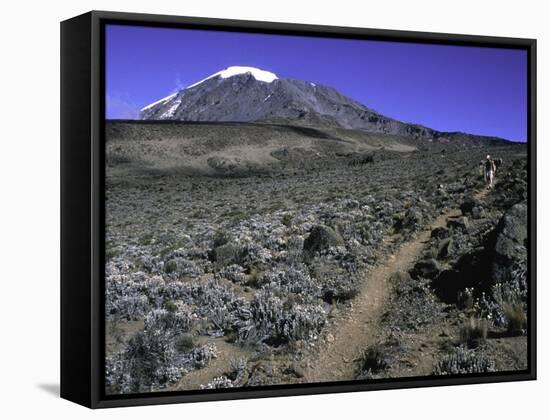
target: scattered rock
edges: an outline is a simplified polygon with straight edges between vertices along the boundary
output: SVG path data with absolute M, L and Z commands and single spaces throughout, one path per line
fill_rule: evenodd
M 450 253 L 450 249 L 452 248 L 453 242 L 452 238 L 445 238 L 440 241 L 438 247 L 438 258 L 440 259 L 449 257 Z
M 438 276 L 441 271 L 440 264 L 434 259 L 428 259 L 426 260 L 422 260 L 416 263 L 410 273 L 413 278 L 418 278 L 420 277 L 428 279 L 432 279 Z
M 431 237 L 434 238 L 442 239 L 447 238 L 451 235 L 450 230 L 444 227 L 438 227 L 434 229 L 433 229 L 431 233 Z
M 466 187 L 463 182 L 456 182 L 454 183 L 449 184 L 446 186 L 446 190 L 447 192 L 456 193 L 461 193 L 465 192 L 466 188 Z
M 483 217 L 485 213 L 483 208 L 479 206 L 477 206 L 473 208 L 471 214 L 473 219 L 479 219 Z
M 304 251 L 311 255 L 322 250 L 335 246 L 340 246 L 344 245 L 344 241 L 341 235 L 328 226 L 322 225 L 315 225 L 311 230 L 309 236 L 304 241 L 303 247 Z
M 421 227 L 423 219 L 422 213 L 418 209 L 410 208 L 405 214 L 402 224 L 403 228 L 405 228 L 413 231 L 417 230 Z
M 509 280 L 511 273 L 511 269 L 516 261 L 520 261 L 525 260 L 527 251 L 526 245 L 527 235 L 527 208 L 526 204 L 517 204 L 504 214 L 496 228 L 496 240 L 494 250 L 495 254 L 492 268 L 493 274 L 493 282 L 500 283 Z
M 297 363 L 293 363 L 292 368 L 293 371 L 296 377 L 301 378 L 302 378 L 305 376 L 305 372 L 303 368 L 299 365 Z
M 460 206 L 461 211 L 464 216 L 471 215 L 474 208 L 479 207 L 481 207 L 481 204 L 479 200 L 473 197 L 469 197 L 471 198 L 466 199 Z
M 469 222 L 468 217 L 465 216 L 454 219 L 449 219 L 447 222 L 447 227 L 451 228 L 452 229 L 463 231 L 467 231 L 467 230 L 469 226 Z

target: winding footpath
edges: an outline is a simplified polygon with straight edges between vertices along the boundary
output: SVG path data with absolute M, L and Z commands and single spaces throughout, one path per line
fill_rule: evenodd
M 391 288 L 389 282 L 391 275 L 395 273 L 408 271 L 422 254 L 430 237 L 432 230 L 439 227 L 444 227 L 449 219 L 460 216 L 462 212 L 458 209 L 451 209 L 438 217 L 412 240 L 404 243 L 394 255 L 390 255 L 386 260 L 365 274 L 362 290 L 354 300 L 351 314 L 343 314 L 340 318 L 335 320 L 332 330 L 332 336 L 320 343 L 316 359 L 311 361 L 305 371 L 303 382 L 322 382 L 355 380 L 356 361 L 360 358 L 363 351 L 378 341 L 380 320 L 384 312 L 384 307 L 390 296 Z M 484 189 L 474 196 L 481 200 L 487 195 L 488 190 Z

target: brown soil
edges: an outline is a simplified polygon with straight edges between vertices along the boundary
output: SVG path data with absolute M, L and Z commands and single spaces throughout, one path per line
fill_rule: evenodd
M 108 355 L 119 351 L 128 340 L 144 328 L 144 323 L 143 319 L 138 321 L 122 321 L 116 322 L 106 321 L 106 351 Z

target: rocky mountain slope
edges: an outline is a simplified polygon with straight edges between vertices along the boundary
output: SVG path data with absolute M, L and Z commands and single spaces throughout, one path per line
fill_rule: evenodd
M 331 87 L 306 81 L 281 78 L 272 73 L 252 67 L 241 67 L 233 66 L 212 75 L 143 108 L 140 115 L 142 120 L 206 121 L 211 122 L 265 122 L 292 123 L 301 125 L 339 127 L 349 129 L 360 129 L 368 132 L 390 134 L 443 142 L 462 142 L 477 143 L 491 141 L 505 141 L 499 138 L 479 136 L 455 132 L 441 132 L 421 125 L 402 122 L 383 115 L 352 99 L 343 95 Z

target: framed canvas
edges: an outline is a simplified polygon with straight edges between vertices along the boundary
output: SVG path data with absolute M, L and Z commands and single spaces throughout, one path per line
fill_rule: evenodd
M 527 380 L 536 379 L 536 217 L 535 212 L 536 40 L 93 11 L 61 23 L 61 397 L 92 408 Z

